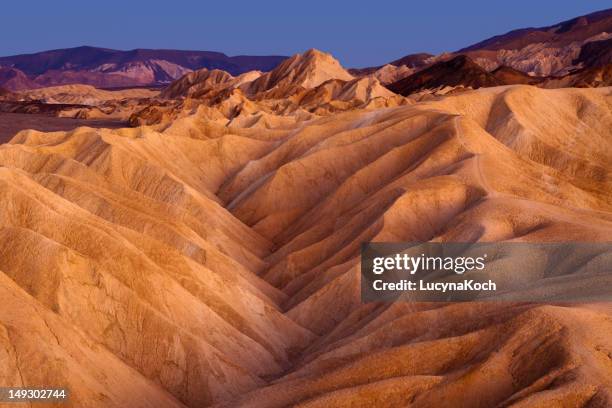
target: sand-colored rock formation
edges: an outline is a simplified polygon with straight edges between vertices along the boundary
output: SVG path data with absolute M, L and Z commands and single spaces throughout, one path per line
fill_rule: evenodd
M 281 63 L 273 70 L 265 74 L 248 84 L 243 85 L 242 88 L 247 94 L 272 94 L 277 98 L 288 96 L 292 93 L 299 87 L 307 89 L 313 88 L 331 79 L 337 79 L 347 81 L 353 80 L 353 76 L 347 72 L 333 56 L 315 49 L 311 49 L 302 54 L 297 54 Z
M 135 88 L 109 91 L 95 88 L 89 85 L 62 85 L 20 92 L 19 95 L 22 99 L 31 100 L 37 100 L 49 104 L 67 104 L 90 105 L 94 106 L 103 104 L 109 101 L 116 101 L 124 99 L 147 98 L 155 97 L 160 92 L 144 88 Z
M 358 108 L 376 108 L 397 106 L 409 103 L 406 99 L 389 91 L 373 76 L 354 78 L 330 55 L 314 49 L 293 56 L 268 73 L 250 72 L 234 77 L 220 70 L 202 70 L 185 75 L 161 92 L 161 97 L 167 100 L 164 105 L 152 104 L 130 116 L 131 125 L 166 125 L 178 118 L 189 116 L 195 112 L 217 122 L 245 127 L 254 126 L 270 128 L 281 122 L 294 124 L 305 119 Z
M 191 98 L 210 99 L 216 96 L 224 90 L 233 88 L 254 80 L 261 76 L 261 72 L 257 71 L 253 71 L 245 73 L 235 78 L 225 71 L 203 69 L 183 76 L 162 91 L 160 97 L 168 99 L 175 99 L 187 97 Z
M 447 59 L 447 55 L 444 53 L 437 56 L 425 53 L 417 53 L 408 55 L 382 66 L 374 67 L 369 67 L 358 69 L 350 69 L 349 72 L 356 77 L 362 77 L 372 75 L 385 85 L 398 81 L 435 63 L 441 60 Z
M 371 75 L 375 78 L 379 80 L 384 85 L 393 83 L 406 77 L 410 75 L 416 70 L 405 65 L 397 66 L 387 64 L 377 70 Z
M 610 88 L 545 90 L 525 85 L 481 89 L 412 105 L 347 110 L 322 116 L 296 112 L 290 116 L 257 110 L 230 120 L 214 106 L 201 105 L 163 127 L 109 130 L 82 128 L 69 132 L 22 131 L 0 149 L 0 296 L 4 301 L 0 316 L 0 377 L 3 384 L 18 386 L 35 383 L 68 384 L 74 397 L 66 406 L 150 407 L 431 406 L 608 406 L 612 401 L 612 308 L 601 304 L 538 305 L 498 303 L 418 304 L 363 304 L 360 300 L 358 253 L 363 241 L 608 241 L 612 235 L 612 97 Z M 386 98 L 374 79 L 326 79 L 298 97 L 333 102 L 365 97 Z M 245 112 L 258 107 L 236 88 L 230 97 L 242 101 Z M 266 93 L 284 80 L 280 77 L 260 82 Z M 536 275 L 528 278 L 535 290 L 543 284 Z

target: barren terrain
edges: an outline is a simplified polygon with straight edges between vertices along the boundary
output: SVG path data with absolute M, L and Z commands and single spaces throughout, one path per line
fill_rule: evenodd
M 28 114 L 6 113 L 0 112 L 0 144 L 8 142 L 15 134 L 22 130 L 29 129 L 33 129 L 41 131 L 61 131 L 70 130 L 84 126 L 95 128 L 117 128 L 126 126 L 125 122 L 114 120 L 93 120 L 79 119 L 55 117 L 47 115 L 37 114 Z
M 610 20 L 606 12 L 530 31 L 530 37 L 550 44 L 536 48 L 519 31 L 486 42 L 450 59 L 420 53 L 379 69 L 347 70 L 332 55 L 313 49 L 288 58 L 230 57 L 217 53 L 165 52 L 170 58 L 216 58 L 233 69 L 181 69 L 161 63 L 178 78 L 160 92 L 143 89 L 105 91 L 81 84 L 1 94 L 0 133 L 0 386 L 54 385 L 70 388 L 70 401 L 49 405 L 61 407 L 399 407 L 568 407 L 603 408 L 612 406 L 612 303 L 599 302 L 549 304 L 506 302 L 425 303 L 363 303 L 360 285 L 360 249 L 363 242 L 610 242 L 612 237 L 612 92 L 609 61 L 598 43 L 582 59 L 604 61 L 604 65 L 567 65 Z M 564 276 L 548 277 L 546 261 L 510 278 L 521 280 L 532 294 L 542 293 L 552 284 L 563 295 L 609 295 L 612 275 L 582 273 L 592 259 L 566 258 Z M 64 61 L 64 49 L 17 59 L 33 71 L 39 58 Z M 512 67 L 483 68 L 482 55 L 497 60 L 505 54 Z M 113 50 L 85 49 L 96 57 L 81 69 L 92 69 Z M 515 67 L 539 71 L 566 71 L 561 77 L 537 78 Z M 548 51 L 554 54 L 544 65 L 532 62 Z M 29 78 L 11 73 L 6 76 L 25 84 Z M 150 62 L 138 61 L 137 68 L 149 72 Z
M 162 131 L 145 128 L 115 130 L 82 128 L 67 132 L 22 131 L 0 149 L 0 186 L 2 193 L 0 262 L 2 298 L 7 300 L 0 316 L 3 350 L 2 384 L 67 383 L 74 394 L 74 406 L 314 406 L 369 406 L 373 405 L 446 406 L 550 406 L 555 401 L 573 401 L 573 406 L 606 406 L 611 400 L 612 357 L 610 306 L 601 305 L 453 304 L 361 304 L 359 296 L 358 248 L 363 241 L 543 241 L 566 240 L 607 241 L 612 233 L 610 178 L 612 117 L 610 88 L 546 90 L 525 86 L 487 88 L 416 105 L 350 111 L 270 128 L 203 120 L 203 110 L 175 121 Z M 19 313 L 31 316 L 24 325 Z M 129 392 L 117 384 L 131 384 Z

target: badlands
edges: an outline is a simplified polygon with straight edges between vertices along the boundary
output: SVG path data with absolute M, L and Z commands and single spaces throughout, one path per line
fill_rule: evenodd
M 70 389 L 70 400 L 57 406 L 86 407 L 361 407 L 384 406 L 435 407 L 606 407 L 612 406 L 612 302 L 548 304 L 489 302 L 453 303 L 361 303 L 360 292 L 359 246 L 366 241 L 507 242 L 610 241 L 612 226 L 612 87 L 544 89 L 529 85 L 494 86 L 417 100 L 392 93 L 374 76 L 354 77 L 329 55 L 313 50 L 286 60 L 269 73 L 249 72 L 234 76 L 222 71 L 203 70 L 188 74 L 164 89 L 159 97 L 173 102 L 153 104 L 131 115 L 130 121 L 139 127 L 114 129 L 83 127 L 68 131 L 46 132 L 25 129 L 0 146 L 0 341 L 0 384 L 13 386 L 60 385 Z M 591 282 L 600 288 L 610 288 L 610 279 L 602 275 Z M 537 288 L 542 276 L 527 277 Z

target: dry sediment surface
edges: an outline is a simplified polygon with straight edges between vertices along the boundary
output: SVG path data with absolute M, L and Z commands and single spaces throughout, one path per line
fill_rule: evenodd
M 85 126 L 93 128 L 120 128 L 126 126 L 125 122 L 114 120 L 93 120 L 66 118 L 57 117 L 40 114 L 30 114 L 10 113 L 0 112 L 0 144 L 8 142 L 17 133 L 23 130 L 31 129 L 50 132 L 55 131 L 68 131 L 76 128 Z
M 145 88 L 130 88 L 118 90 L 108 90 L 98 89 L 90 85 L 85 85 L 75 84 L 73 85 L 65 85 L 42 88 L 32 90 L 24 91 L 19 94 L 21 97 L 33 100 L 40 100 L 49 103 L 76 104 L 83 105 L 98 105 L 108 101 L 111 101 L 134 98 L 153 98 L 160 92 Z
M 555 406 L 606 407 L 612 403 L 612 309 L 606 304 L 544 305 L 481 303 L 437 304 L 361 304 L 358 262 L 360 244 L 365 241 L 609 241 L 612 234 L 612 111 L 611 88 L 543 90 L 525 85 L 483 89 L 409 106 L 346 112 L 274 128 L 222 126 L 194 115 L 179 119 L 160 133 L 145 127 L 118 130 L 81 128 L 67 132 L 22 131 L 0 149 L 0 299 L 0 384 L 67 384 L 75 397 L 68 404 L 77 407 L 175 407 L 394 406 L 427 407 Z

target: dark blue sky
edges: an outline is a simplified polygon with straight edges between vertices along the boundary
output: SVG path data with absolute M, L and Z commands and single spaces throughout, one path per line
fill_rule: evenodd
M 124 0 L 82 1 L 69 0 L 7 1 L 1 5 L 0 40 L 0 56 L 85 45 L 121 49 L 144 48 L 167 48 L 222 51 L 227 54 L 289 55 L 312 47 L 331 52 L 347 67 L 378 65 L 410 53 L 452 51 L 491 36 L 517 28 L 547 25 L 612 6 L 610 0 L 569 1 L 513 0 L 506 1 L 484 0 L 465 1 L 409 0 L 398 1 L 322 0 L 299 1 L 293 0 L 212 1 L 152 0 L 144 1 Z

